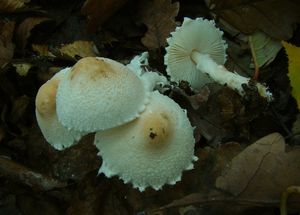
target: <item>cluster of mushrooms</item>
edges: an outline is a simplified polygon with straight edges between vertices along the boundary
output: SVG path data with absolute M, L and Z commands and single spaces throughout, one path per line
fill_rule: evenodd
M 193 163 L 197 158 L 194 154 L 194 147 L 195 141 L 192 127 L 185 111 L 174 101 L 157 90 L 157 86 L 163 86 L 169 83 L 165 77 L 155 72 L 147 70 L 144 66 L 148 64 L 147 59 L 147 52 L 134 58 L 127 66 L 110 59 L 99 57 L 88 57 L 80 59 L 73 67 L 63 69 L 40 87 L 36 97 L 36 118 L 43 135 L 48 142 L 56 149 L 62 150 L 77 143 L 83 135 L 95 132 L 94 143 L 98 149 L 103 161 L 98 173 L 104 173 L 107 177 L 118 176 L 126 183 L 130 183 L 142 192 L 147 186 L 158 190 L 165 184 L 174 184 L 181 179 L 182 172 L 193 168 Z M 227 85 L 242 95 L 244 94 L 241 84 L 248 84 L 249 79 L 227 71 L 223 65 L 226 60 L 226 43 L 222 39 L 222 32 L 216 28 L 214 22 L 199 18 L 194 20 L 185 17 L 182 27 L 177 27 L 168 40 L 168 45 L 166 49 L 165 62 L 171 81 L 177 82 L 181 80 L 188 81 L 193 89 L 198 90 L 207 83 L 216 82 Z M 264 85 L 257 83 L 259 94 L 269 100 L 273 99 L 272 95 Z

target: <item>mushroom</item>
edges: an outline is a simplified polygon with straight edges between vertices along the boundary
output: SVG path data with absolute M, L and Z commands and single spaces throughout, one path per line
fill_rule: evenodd
M 150 102 L 141 116 L 133 121 L 118 127 L 102 131 L 96 133 L 94 143 L 99 150 L 99 155 L 101 155 L 103 160 L 99 173 L 104 173 L 108 178 L 117 175 L 126 183 L 131 182 L 134 187 L 142 191 L 147 187 L 152 187 L 156 190 L 160 189 L 164 184 L 174 184 L 181 179 L 182 171 L 192 169 L 193 163 L 198 158 L 194 156 L 194 148 L 195 140 L 193 134 L 193 128 L 190 123 L 184 110 L 170 98 L 161 94 L 157 90 L 151 93 Z
M 58 85 L 61 80 L 67 75 L 70 70 L 71 69 L 67 68 L 59 72 L 44 84 L 40 88 L 37 94 L 35 102 L 36 104 L 36 116 L 38 124 L 41 130 L 43 135 L 48 142 L 56 149 L 61 150 L 74 144 L 80 139 L 83 134 L 80 132 L 74 130 L 70 130 L 62 126 L 62 125 L 58 120 L 56 112 L 56 94 Z
M 128 68 L 122 64 L 108 58 L 92 57 L 87 57 L 80 60 L 72 67 L 70 72 L 65 79 L 63 79 L 59 85 L 57 95 L 57 112 L 59 120 L 63 125 L 69 128 L 81 131 L 92 132 L 112 128 L 130 121 L 138 117 L 140 113 L 144 110 L 149 98 L 149 93 L 141 78 L 137 76 Z
M 216 27 L 214 21 L 211 21 L 200 18 L 193 20 L 185 17 L 182 26 L 176 28 L 175 32 L 170 33 L 172 36 L 166 40 L 169 46 L 166 48 L 165 63 L 167 67 L 167 72 L 171 77 L 171 79 L 176 81 L 185 80 L 189 82 L 194 89 L 199 89 L 205 84 L 214 81 L 220 84 L 225 84 L 232 89 L 237 91 L 242 97 L 245 93 L 242 85 L 248 85 L 250 79 L 228 71 L 223 65 L 226 60 L 226 55 L 225 53 L 227 46 L 225 42 L 222 38 L 223 33 Z M 272 100 L 272 95 L 264 85 L 258 83 L 256 84 L 259 94 L 264 97 L 269 101 Z
M 169 83 L 165 76 L 161 75 L 157 72 L 151 71 L 149 71 L 149 65 L 148 61 L 149 53 L 147 52 L 143 52 L 143 53 L 134 57 L 129 64 L 126 65 L 127 67 L 143 80 L 146 86 L 146 87 L 149 91 L 153 91 L 153 89 L 160 88 L 161 92 L 165 90 L 164 86 L 165 86 Z

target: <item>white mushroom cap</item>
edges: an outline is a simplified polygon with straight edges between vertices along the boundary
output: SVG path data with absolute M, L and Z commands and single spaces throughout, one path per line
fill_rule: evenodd
M 80 139 L 83 134 L 80 132 L 72 130 L 69 130 L 61 125 L 61 124 L 58 120 L 56 112 L 56 94 L 58 85 L 61 79 L 66 76 L 66 74 L 70 71 L 68 67 L 65 69 L 60 71 L 48 81 L 40 87 L 36 97 L 36 116 L 38 124 L 41 130 L 43 135 L 48 142 L 56 149 L 61 150 L 74 144 Z
M 157 72 L 148 70 L 149 66 L 148 60 L 149 54 L 148 52 L 143 52 L 143 53 L 134 57 L 129 64 L 126 65 L 127 67 L 143 80 L 146 86 L 146 87 L 149 91 L 153 91 L 157 86 L 163 91 L 165 85 L 169 84 L 169 82 L 166 78 L 165 76 L 161 75 Z
M 168 45 L 169 45 L 166 49 L 167 52 L 165 56 L 165 64 L 167 67 L 167 72 L 170 76 L 172 81 L 177 81 L 184 80 L 189 82 L 192 88 L 197 89 L 201 88 L 205 84 L 213 82 L 208 75 L 201 72 L 196 68 L 196 66 L 191 57 L 192 52 L 196 51 L 202 54 L 207 54 L 218 64 L 224 64 L 226 60 L 226 50 L 227 46 L 225 42 L 222 38 L 223 32 L 216 28 L 214 21 L 207 20 L 200 18 L 193 20 L 185 17 L 181 27 L 177 27 L 175 31 L 171 33 L 171 37 L 167 39 Z
M 161 188 L 164 184 L 174 184 L 181 179 L 182 171 L 192 169 L 193 163 L 198 158 L 194 156 L 194 146 L 195 140 L 193 134 L 193 128 L 190 123 L 184 110 L 170 98 L 155 91 L 152 94 L 150 101 L 146 109 L 139 118 L 131 122 L 115 128 L 103 131 L 97 132 L 95 136 L 95 143 L 103 160 L 99 173 L 103 173 L 108 177 L 117 175 L 126 183 L 130 182 L 141 191 L 150 186 L 157 190 Z
M 66 127 L 81 131 L 91 132 L 111 128 L 130 121 L 138 117 L 140 113 L 144 110 L 149 99 L 149 95 L 148 91 L 139 77 L 135 75 L 132 71 L 122 64 L 110 59 L 104 58 L 87 57 L 80 60 L 72 67 L 71 71 L 64 80 L 62 80 L 59 86 L 57 96 L 57 111 L 60 122 Z
M 165 76 L 158 74 L 160 73 L 155 72 L 147 71 L 149 72 L 145 72 L 142 76 L 141 74 L 141 79 L 143 80 L 146 87 L 149 91 L 153 91 L 157 86 L 163 89 L 163 86 L 167 85 L 169 83 Z
M 147 71 L 146 68 L 147 67 L 149 66 L 148 57 L 149 57 L 149 53 L 148 52 L 144 52 L 141 54 L 136 56 L 131 60 L 129 64 L 125 65 L 138 76 L 140 76 Z

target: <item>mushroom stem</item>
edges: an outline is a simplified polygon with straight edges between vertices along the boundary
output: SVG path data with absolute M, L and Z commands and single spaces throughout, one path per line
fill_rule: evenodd
M 193 62 L 195 62 L 197 69 L 204 73 L 208 74 L 210 78 L 214 80 L 216 82 L 222 85 L 226 85 L 230 88 L 237 91 L 241 96 L 245 95 L 245 92 L 243 87 L 241 86 L 244 84 L 248 85 L 250 78 L 248 78 L 241 76 L 236 73 L 231 72 L 226 69 L 223 65 L 219 65 L 207 54 L 202 54 L 197 51 L 192 51 L 191 55 L 190 56 Z M 256 86 L 260 95 L 270 101 L 272 100 L 272 95 L 265 86 L 259 83 L 256 83 Z

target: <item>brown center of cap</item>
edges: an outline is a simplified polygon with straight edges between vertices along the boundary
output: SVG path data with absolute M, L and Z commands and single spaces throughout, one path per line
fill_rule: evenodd
M 106 61 L 103 59 L 98 59 L 94 57 L 85 57 L 87 58 L 83 58 L 76 63 L 72 68 L 70 78 L 70 80 L 72 80 L 78 76 L 85 74 L 87 78 L 88 78 L 94 81 L 98 79 L 99 78 L 107 78 L 114 74 L 114 70 L 110 63 Z
M 163 113 L 154 113 L 152 112 L 147 114 L 143 128 L 143 132 L 148 143 L 152 145 L 161 145 L 166 143 L 170 134 L 170 124 L 169 119 L 167 115 Z

